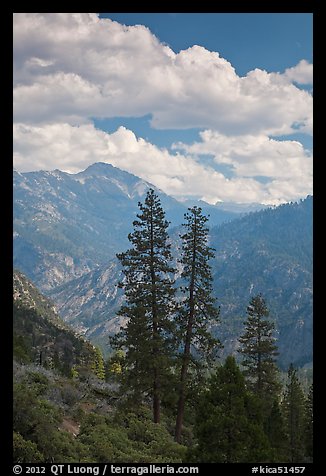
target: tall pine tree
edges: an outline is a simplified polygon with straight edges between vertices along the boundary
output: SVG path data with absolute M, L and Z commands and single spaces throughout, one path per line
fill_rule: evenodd
M 282 404 L 285 417 L 285 421 L 287 433 L 288 453 L 288 460 L 293 463 L 305 462 L 305 397 L 301 385 L 297 376 L 297 372 L 292 363 L 288 371 L 288 380 L 284 397 Z
M 126 303 L 120 310 L 118 314 L 128 319 L 127 325 L 114 340 L 114 346 L 126 349 L 125 362 L 126 366 L 125 375 L 127 386 L 133 390 L 136 396 L 147 395 L 151 397 L 153 405 L 153 416 L 154 422 L 160 422 L 160 415 L 161 399 L 163 388 L 167 383 L 168 374 L 171 366 L 173 325 L 174 299 L 175 291 L 173 287 L 174 280 L 171 276 L 176 272 L 170 264 L 172 260 L 167 230 L 168 223 L 158 197 L 151 188 L 147 193 L 144 204 L 139 203 L 140 212 L 133 223 L 134 231 L 127 236 L 133 247 L 123 253 L 117 255 L 123 267 L 124 279 L 119 285 L 125 289 Z
M 278 380 L 278 371 L 275 362 L 275 358 L 278 354 L 273 335 L 274 324 L 268 320 L 269 312 L 264 299 L 261 294 L 252 298 L 247 308 L 247 319 L 245 323 L 245 333 L 239 338 L 240 346 L 239 352 L 244 356 L 242 363 L 244 370 L 244 374 L 247 378 L 250 388 L 267 403 L 269 403 L 271 408 L 274 400 L 280 388 Z
M 216 300 L 212 295 L 212 283 L 211 268 L 208 260 L 214 256 L 212 248 L 208 246 L 208 229 L 206 225 L 208 218 L 202 214 L 201 208 L 194 206 L 185 215 L 186 222 L 183 226 L 187 229 L 184 234 L 180 236 L 183 242 L 180 262 L 183 268 L 181 276 L 185 284 L 181 288 L 184 297 L 180 307 L 178 316 L 180 339 L 182 351 L 181 360 L 181 367 L 175 436 L 176 441 L 180 443 L 186 397 L 188 373 L 190 363 L 193 357 L 193 351 L 209 356 L 214 348 L 219 344 L 218 340 L 213 338 L 209 330 L 209 325 L 218 322 L 219 310 L 215 305 Z

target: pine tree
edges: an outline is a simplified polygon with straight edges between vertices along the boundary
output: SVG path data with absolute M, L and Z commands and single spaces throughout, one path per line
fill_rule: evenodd
M 247 377 L 250 388 L 269 405 L 271 409 L 274 400 L 280 388 L 278 380 L 278 371 L 275 362 L 275 358 L 278 354 L 273 335 L 274 325 L 272 322 L 268 321 L 269 311 L 266 305 L 265 301 L 260 294 L 252 298 L 247 309 L 247 319 L 245 323 L 245 332 L 239 339 L 241 346 L 239 351 L 244 357 L 242 364 L 244 368 L 244 375 Z
M 201 208 L 194 206 L 185 215 L 186 222 L 184 226 L 187 232 L 180 236 L 183 242 L 181 259 L 179 261 L 183 268 L 181 276 L 185 283 L 181 290 L 185 297 L 181 304 L 178 317 L 180 338 L 182 348 L 180 381 L 175 436 L 175 441 L 180 442 L 184 413 L 189 365 L 193 357 L 193 350 L 203 354 L 208 358 L 211 354 L 213 349 L 217 347 L 219 341 L 213 338 L 209 330 L 209 326 L 218 321 L 219 309 L 215 307 L 215 299 L 212 295 L 212 283 L 211 268 L 208 262 L 214 256 L 212 248 L 208 246 L 208 229 L 205 225 L 208 220 L 202 213 Z
M 125 353 L 120 349 L 114 353 L 114 354 L 109 357 L 106 363 L 106 379 L 108 382 L 113 381 L 121 382 L 123 372 L 125 365 Z
M 275 399 L 270 413 L 265 423 L 265 433 L 267 434 L 271 447 L 271 462 L 287 462 L 286 449 L 286 441 L 285 424 L 283 416 L 281 410 L 279 402 L 277 399 Z
M 71 369 L 71 376 L 73 379 L 77 379 L 79 377 L 79 373 L 77 369 L 76 365 L 73 365 Z
M 263 431 L 262 420 L 256 397 L 247 390 L 244 378 L 233 356 L 228 356 L 223 366 L 219 367 L 216 372 L 210 379 L 208 388 L 203 394 L 200 402 L 196 410 L 196 416 L 195 435 L 199 445 L 191 451 L 190 459 L 196 462 L 221 463 L 227 463 L 267 461 L 269 456 L 269 444 L 266 436 Z
M 288 460 L 294 463 L 305 462 L 304 451 L 304 447 L 305 399 L 299 380 L 297 376 L 297 372 L 292 363 L 288 371 L 288 380 L 283 401 L 283 409 L 285 417 L 285 423 L 287 432 Z
M 153 418 L 156 423 L 160 422 L 160 410 L 163 387 L 167 384 L 167 378 L 171 364 L 173 343 L 172 334 L 174 329 L 173 325 L 174 299 L 175 290 L 173 286 L 174 282 L 173 276 L 175 272 L 171 265 L 172 258 L 167 233 L 168 224 L 159 199 L 152 188 L 147 193 L 144 204 L 139 203 L 140 212 L 133 223 L 134 231 L 127 236 L 133 247 L 123 253 L 117 255 L 123 267 L 124 280 L 119 285 L 125 289 L 126 303 L 120 310 L 118 314 L 128 319 L 128 324 L 117 337 L 114 344 L 116 348 L 122 347 L 126 348 L 126 369 L 125 382 L 133 391 L 136 396 L 147 395 L 151 397 L 153 405 Z
M 95 357 L 92 363 L 91 368 L 91 369 L 97 377 L 97 378 L 101 380 L 105 380 L 105 366 L 103 356 L 101 350 L 97 347 L 95 347 Z
M 312 462 L 313 458 L 313 384 L 311 384 L 308 395 L 306 399 L 305 406 L 305 452 L 308 459 Z

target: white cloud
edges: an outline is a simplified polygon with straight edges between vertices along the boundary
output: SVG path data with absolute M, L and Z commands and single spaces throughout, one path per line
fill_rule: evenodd
M 14 166 L 21 171 L 59 169 L 75 173 L 98 161 L 107 162 L 137 175 L 154 184 L 166 192 L 178 197 L 196 196 L 212 203 L 219 201 L 255 202 L 275 204 L 300 198 L 312 192 L 312 158 L 298 141 L 279 141 L 268 136 L 285 135 L 297 131 L 312 134 L 312 95 L 308 91 L 298 88 L 297 84 L 312 84 L 312 65 L 303 60 L 282 74 L 255 69 L 243 77 L 238 76 L 232 65 L 218 54 L 196 45 L 177 54 L 163 44 L 144 26 L 127 26 L 87 13 L 16 13 L 14 18 Z M 201 140 L 192 144 L 175 144 L 173 152 L 159 148 L 122 127 L 112 134 L 94 128 L 92 118 L 137 117 L 152 114 L 152 127 L 172 129 L 202 128 Z M 203 154 L 213 156 L 211 166 L 203 165 Z
M 312 158 L 310 153 L 306 152 L 300 142 L 296 141 L 279 141 L 272 139 L 265 135 L 226 136 L 215 131 L 207 130 L 199 134 L 202 141 L 189 145 L 180 143 L 174 144 L 173 149 L 177 150 L 180 149 L 190 154 L 200 155 L 207 154 L 212 155 L 216 164 L 225 164 L 229 166 L 232 171 L 236 176 L 247 177 L 261 176 L 273 179 L 296 179 L 305 180 L 310 184 L 312 177 Z
M 305 60 L 302 60 L 294 67 L 286 69 L 284 75 L 291 81 L 297 82 L 299 84 L 313 84 L 313 65 L 309 63 Z
M 139 116 L 152 113 L 152 125 L 157 128 L 183 128 L 195 127 L 216 129 L 225 134 L 289 134 L 294 126 L 305 132 L 312 132 L 312 95 L 290 83 L 289 78 L 303 81 L 312 67 L 304 62 L 289 70 L 283 75 L 257 70 L 249 72 L 245 77 L 239 77 L 230 63 L 216 53 L 196 45 L 177 54 L 163 44 L 144 26 L 125 26 L 107 19 L 100 19 L 94 14 L 42 13 L 17 13 L 14 17 L 14 114 L 17 121 L 32 124 L 56 122 L 84 123 L 92 117 Z
M 293 175 L 285 173 L 274 176 L 269 183 L 263 184 L 251 177 L 237 175 L 232 178 L 227 178 L 220 172 L 197 161 L 195 155 L 171 154 L 165 149 L 161 149 L 141 138 L 137 138 L 133 132 L 122 127 L 112 134 L 108 134 L 101 130 L 95 129 L 93 125 L 87 124 L 76 127 L 66 124 L 59 123 L 39 126 L 19 124 L 14 125 L 14 166 L 20 171 L 61 169 L 73 173 L 77 172 L 98 161 L 107 162 L 141 177 L 157 186 L 169 194 L 179 197 L 196 196 L 212 203 L 222 200 L 248 203 L 255 202 L 274 204 L 299 198 L 311 192 L 311 177 L 306 178 L 293 170 Z M 211 153 L 219 147 L 221 151 L 230 148 L 242 154 L 249 167 L 258 167 L 260 153 L 269 154 L 271 161 L 277 154 L 277 147 L 281 144 L 268 143 L 262 139 L 260 147 L 254 145 L 254 139 L 244 138 L 236 148 L 236 142 L 228 144 L 228 138 L 206 131 L 202 136 L 203 142 L 189 147 L 189 154 Z M 301 149 L 294 144 L 286 144 L 294 158 L 294 168 Z M 219 157 L 216 153 L 219 162 L 231 161 L 230 156 Z

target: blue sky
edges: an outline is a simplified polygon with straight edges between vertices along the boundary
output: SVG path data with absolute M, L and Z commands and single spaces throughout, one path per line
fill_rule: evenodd
M 217 51 L 231 62 L 238 74 L 244 75 L 249 71 L 256 68 L 282 72 L 290 66 L 295 66 L 303 57 L 312 63 L 312 34 L 313 28 L 312 21 L 313 15 L 305 13 L 101 13 L 100 16 L 110 18 L 126 25 L 134 25 L 141 24 L 147 26 L 161 41 L 166 43 L 176 52 L 198 44 L 212 51 Z
M 155 13 L 101 13 L 100 17 L 112 19 L 126 25 L 134 25 L 141 24 L 147 26 L 161 41 L 166 43 L 176 52 L 198 44 L 212 51 L 217 51 L 231 62 L 238 74 L 242 76 L 256 68 L 264 69 L 271 72 L 282 72 L 290 66 L 295 66 L 303 57 L 312 64 L 313 56 L 312 40 L 313 36 L 313 15 L 305 13 Z M 197 130 L 191 129 L 186 131 L 174 130 L 153 130 L 149 125 L 150 116 L 145 116 L 138 120 L 122 118 L 95 122 L 102 128 L 112 133 L 119 125 L 130 126 L 138 135 L 146 137 L 160 146 L 169 146 L 177 140 L 188 141 L 195 137 Z M 305 134 L 294 134 L 287 137 L 295 140 L 299 140 L 308 148 L 312 149 L 312 137 Z M 305 89 L 305 84 L 300 86 Z
M 213 203 L 224 201 L 276 204 L 304 197 L 312 191 L 312 14 L 295 13 L 156 13 L 54 14 L 18 14 L 14 18 L 14 166 L 21 171 L 58 168 L 74 173 L 97 161 L 104 161 L 138 175 L 179 199 L 194 197 Z

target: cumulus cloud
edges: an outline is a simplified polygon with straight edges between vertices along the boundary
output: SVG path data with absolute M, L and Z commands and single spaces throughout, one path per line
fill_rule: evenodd
M 312 192 L 312 158 L 298 141 L 277 141 L 275 137 L 295 132 L 312 133 L 312 94 L 297 85 L 312 83 L 312 65 L 305 60 L 281 73 L 253 69 L 242 77 L 238 76 L 233 66 L 217 52 L 210 51 L 197 45 L 177 53 L 161 42 L 144 25 L 126 26 L 90 13 L 15 13 L 14 18 L 14 166 L 21 171 L 60 169 L 75 173 L 98 161 L 107 162 L 141 177 L 175 197 L 199 197 L 211 203 L 219 201 L 255 202 L 275 204 L 297 199 Z M 152 117 L 151 126 L 160 129 L 201 128 L 200 140 L 192 144 L 176 143 L 171 150 L 160 148 L 141 138 L 137 138 L 133 132 L 123 127 L 111 134 L 95 128 L 92 122 L 92 118 L 141 117 L 148 114 Z M 202 158 L 207 155 L 212 159 L 209 166 Z
M 260 152 L 272 156 L 277 155 L 277 144 L 269 146 L 263 139 L 260 147 L 254 145 L 254 140 L 243 138 L 242 145 L 227 145 L 228 138 L 215 136 L 210 130 L 202 134 L 202 142 L 189 147 L 185 154 L 178 153 L 172 154 L 167 149 L 161 149 L 141 138 L 137 138 L 133 132 L 123 127 L 111 134 L 94 128 L 90 123 L 76 127 L 69 124 L 58 123 L 39 126 L 20 124 L 14 124 L 14 166 L 21 171 L 59 169 L 73 173 L 77 172 L 98 161 L 106 162 L 139 176 L 152 183 L 167 193 L 179 197 L 199 197 L 213 204 L 219 201 L 236 201 L 246 203 L 257 202 L 269 204 L 276 204 L 299 198 L 311 192 L 311 178 L 304 178 L 299 174 L 274 174 L 269 183 L 264 184 L 240 171 L 229 179 L 213 167 L 205 166 L 196 160 L 196 154 L 215 154 L 218 162 L 230 161 L 231 154 L 227 155 L 228 147 L 242 154 L 246 161 L 257 169 Z M 300 146 L 295 153 L 296 146 L 294 142 L 293 157 L 300 157 Z M 225 152 L 219 156 L 216 152 L 218 143 L 222 144 L 219 149 Z M 292 144 L 286 144 L 291 151 Z M 179 147 L 188 148 L 179 143 Z M 253 155 L 257 159 L 250 159 Z
M 313 84 L 313 65 L 309 63 L 305 60 L 301 60 L 297 65 L 291 68 L 286 69 L 284 75 L 291 81 L 297 82 L 299 84 Z
M 182 129 L 194 127 L 215 129 L 223 133 L 244 134 L 258 133 L 269 134 L 289 134 L 294 128 L 311 133 L 312 123 L 312 95 L 296 86 L 290 81 L 305 82 L 311 66 L 304 62 L 288 70 L 282 75 L 259 70 L 250 71 L 245 77 L 239 77 L 230 63 L 217 53 L 196 45 L 177 54 L 163 44 L 144 26 L 125 26 L 108 19 L 101 19 L 95 14 L 77 13 L 17 13 L 14 17 L 14 114 L 17 121 L 32 124 L 67 122 L 71 124 L 81 124 L 93 117 L 133 116 L 137 117 L 152 113 L 152 126 L 158 128 L 177 128 Z
M 236 176 L 247 177 L 252 177 L 259 176 L 272 179 L 298 179 L 310 181 L 312 177 L 312 157 L 310 153 L 305 150 L 300 142 L 291 140 L 283 141 L 279 141 L 272 139 L 265 135 L 257 135 L 227 136 L 211 130 L 207 130 L 200 133 L 201 141 L 190 145 L 179 143 L 173 145 L 173 149 L 177 150 L 181 150 L 193 155 L 212 155 L 216 164 L 225 164 L 229 166 L 232 171 Z

